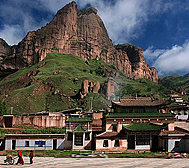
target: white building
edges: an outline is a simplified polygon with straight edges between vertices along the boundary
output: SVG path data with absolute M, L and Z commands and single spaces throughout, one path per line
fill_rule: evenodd
M 64 146 L 65 134 L 6 134 L 5 137 L 5 150 L 50 150 L 63 149 Z

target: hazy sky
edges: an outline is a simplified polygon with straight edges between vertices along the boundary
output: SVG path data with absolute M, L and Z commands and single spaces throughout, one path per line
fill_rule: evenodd
M 87 6 L 92 6 L 98 9 L 98 14 L 102 19 L 108 31 L 110 38 L 113 40 L 114 44 L 121 43 L 128 43 L 128 42 L 141 47 L 144 51 L 144 55 L 148 64 L 155 67 L 158 71 L 159 74 L 166 74 L 178 72 L 183 73 L 183 74 L 189 72 L 189 0 L 76 0 L 79 8 L 81 9 Z M 26 34 L 30 30 L 35 30 L 51 21 L 56 12 L 66 4 L 72 1 L 66 0 L 0 0 L 0 37 L 6 40 L 10 45 L 17 44 Z

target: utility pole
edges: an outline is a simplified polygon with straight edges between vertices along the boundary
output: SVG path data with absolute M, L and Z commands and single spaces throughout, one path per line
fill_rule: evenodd
M 13 107 L 10 107 L 11 114 L 12 116 L 13 108 Z
M 92 103 L 93 97 L 90 97 L 91 101 L 91 106 L 90 109 L 92 113 Z
M 46 103 L 45 101 L 45 111 L 48 112 L 49 112 L 49 103 L 48 94 L 45 99 Z

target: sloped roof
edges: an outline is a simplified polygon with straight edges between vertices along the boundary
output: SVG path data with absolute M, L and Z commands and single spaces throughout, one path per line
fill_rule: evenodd
M 84 128 L 80 125 L 79 125 L 72 131 L 75 132 L 85 132 Z
M 108 118 L 116 118 L 131 117 L 174 117 L 174 115 L 170 113 L 160 113 L 156 112 L 158 113 L 109 113 L 105 116 Z
M 95 136 L 97 137 L 95 138 L 105 138 L 106 139 L 107 138 L 108 139 L 112 137 L 117 135 L 119 133 L 115 132 L 104 132 Z
M 131 131 L 159 131 L 165 127 L 165 125 L 158 125 L 147 122 L 145 123 L 139 123 L 133 122 L 135 123 L 132 123 L 128 125 L 124 126 L 125 129 Z
M 126 98 L 120 99 L 120 102 L 111 102 L 114 104 L 121 106 L 139 106 L 137 107 L 141 106 L 139 107 L 144 106 L 159 106 L 164 104 L 164 102 L 156 101 L 158 100 L 153 100 L 152 98 L 148 97 L 139 97 L 135 98 Z

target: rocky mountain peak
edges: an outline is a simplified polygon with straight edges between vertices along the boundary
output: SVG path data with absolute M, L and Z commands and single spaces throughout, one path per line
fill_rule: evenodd
M 92 7 L 88 7 L 84 9 L 80 11 L 79 10 L 79 14 L 84 14 L 88 15 L 92 13 L 97 14 L 97 9 L 96 9 Z
M 158 77 L 157 72 L 155 69 L 146 64 L 143 55 L 143 51 L 141 48 L 134 46 L 130 44 L 125 44 L 117 46 L 114 46 L 111 40 L 108 35 L 107 31 L 102 20 L 97 14 L 97 10 L 93 7 L 89 7 L 79 11 L 77 5 L 74 1 L 65 6 L 59 10 L 51 22 L 44 27 L 36 31 L 29 32 L 20 43 L 16 46 L 12 47 L 12 52 L 10 53 L 8 58 L 5 58 L 0 66 L 0 69 L 2 72 L 11 69 L 18 70 L 35 64 L 41 61 L 45 58 L 48 53 L 56 52 L 57 53 L 72 54 L 80 57 L 85 60 L 92 59 L 97 59 L 101 58 L 105 62 L 118 68 L 124 72 L 128 77 L 137 79 L 138 78 L 148 78 L 155 82 L 157 82 Z

